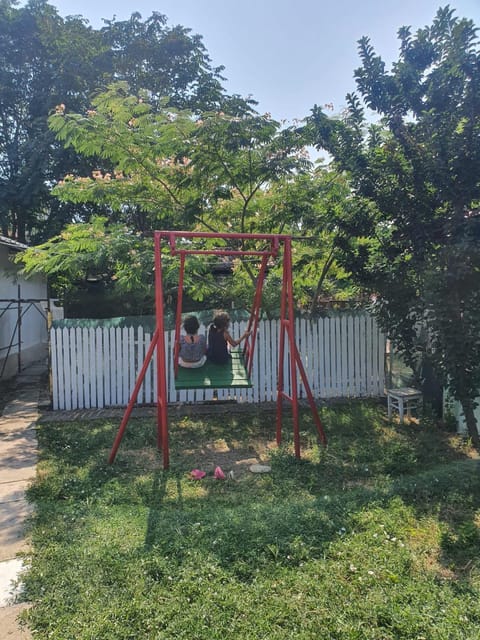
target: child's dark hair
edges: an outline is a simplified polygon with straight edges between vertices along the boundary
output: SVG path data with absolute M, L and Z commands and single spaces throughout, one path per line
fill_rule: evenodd
M 196 334 L 200 326 L 197 317 L 192 315 L 193 316 L 188 316 L 184 321 L 183 323 L 183 327 L 186 333 L 192 335 Z
M 225 330 L 228 326 L 230 322 L 230 316 L 225 312 L 219 312 L 217 313 L 216 313 L 213 319 L 213 326 L 214 326 L 216 330 Z

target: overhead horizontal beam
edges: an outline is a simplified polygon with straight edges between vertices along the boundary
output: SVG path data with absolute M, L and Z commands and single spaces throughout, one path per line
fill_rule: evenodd
M 283 241 L 290 237 L 289 235 L 275 234 L 260 234 L 238 233 L 234 232 L 230 233 L 200 232 L 190 231 L 154 231 L 155 234 L 162 238 L 175 238 L 179 237 L 184 238 L 201 238 L 224 239 L 234 239 L 257 240 Z

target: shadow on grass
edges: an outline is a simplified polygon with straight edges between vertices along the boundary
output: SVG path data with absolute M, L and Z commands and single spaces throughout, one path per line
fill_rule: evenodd
M 164 502 L 167 490 L 167 474 L 160 471 L 155 471 L 153 480 L 150 500 L 148 502 L 149 507 L 147 524 L 145 538 L 145 548 L 148 552 L 156 544 L 158 537 L 158 532 L 161 527 L 161 523 L 164 518 Z M 177 509 L 183 510 L 182 490 L 182 486 L 180 478 L 176 478 L 177 501 Z

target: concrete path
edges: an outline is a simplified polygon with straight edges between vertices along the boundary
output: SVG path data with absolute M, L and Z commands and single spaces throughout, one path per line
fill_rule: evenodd
M 27 640 L 32 637 L 28 629 L 20 626 L 17 619 L 20 613 L 28 604 L 18 602 L 21 589 L 16 583 L 23 569 L 23 560 L 16 555 L 29 550 L 28 541 L 25 537 L 25 521 L 31 512 L 31 507 L 25 498 L 25 491 L 35 476 L 37 459 L 37 444 L 35 426 L 39 416 L 38 409 L 39 399 L 44 386 L 46 365 L 42 363 L 31 366 L 23 371 L 14 381 L 14 397 L 4 408 L 0 421 L 0 640 Z

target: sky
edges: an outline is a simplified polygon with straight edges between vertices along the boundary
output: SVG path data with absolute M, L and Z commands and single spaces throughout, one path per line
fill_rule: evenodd
M 253 97 L 258 103 L 257 111 L 271 114 L 276 119 L 289 122 L 306 117 L 315 103 L 321 106 L 333 104 L 333 113 L 339 113 L 345 105 L 345 95 L 355 89 L 353 73 L 360 64 L 357 47 L 361 36 L 369 36 L 376 51 L 388 66 L 398 58 L 398 27 L 410 25 L 413 31 L 431 24 L 439 7 L 449 4 L 459 17 L 471 18 L 480 29 L 480 0 L 342 0 L 150 0 L 137 0 L 133 3 L 121 0 L 48 0 L 62 16 L 81 15 L 95 28 L 101 28 L 104 19 L 126 20 L 135 10 L 145 19 L 155 11 L 167 15 L 169 25 L 180 24 L 201 35 L 214 66 L 223 65 L 227 92 Z

